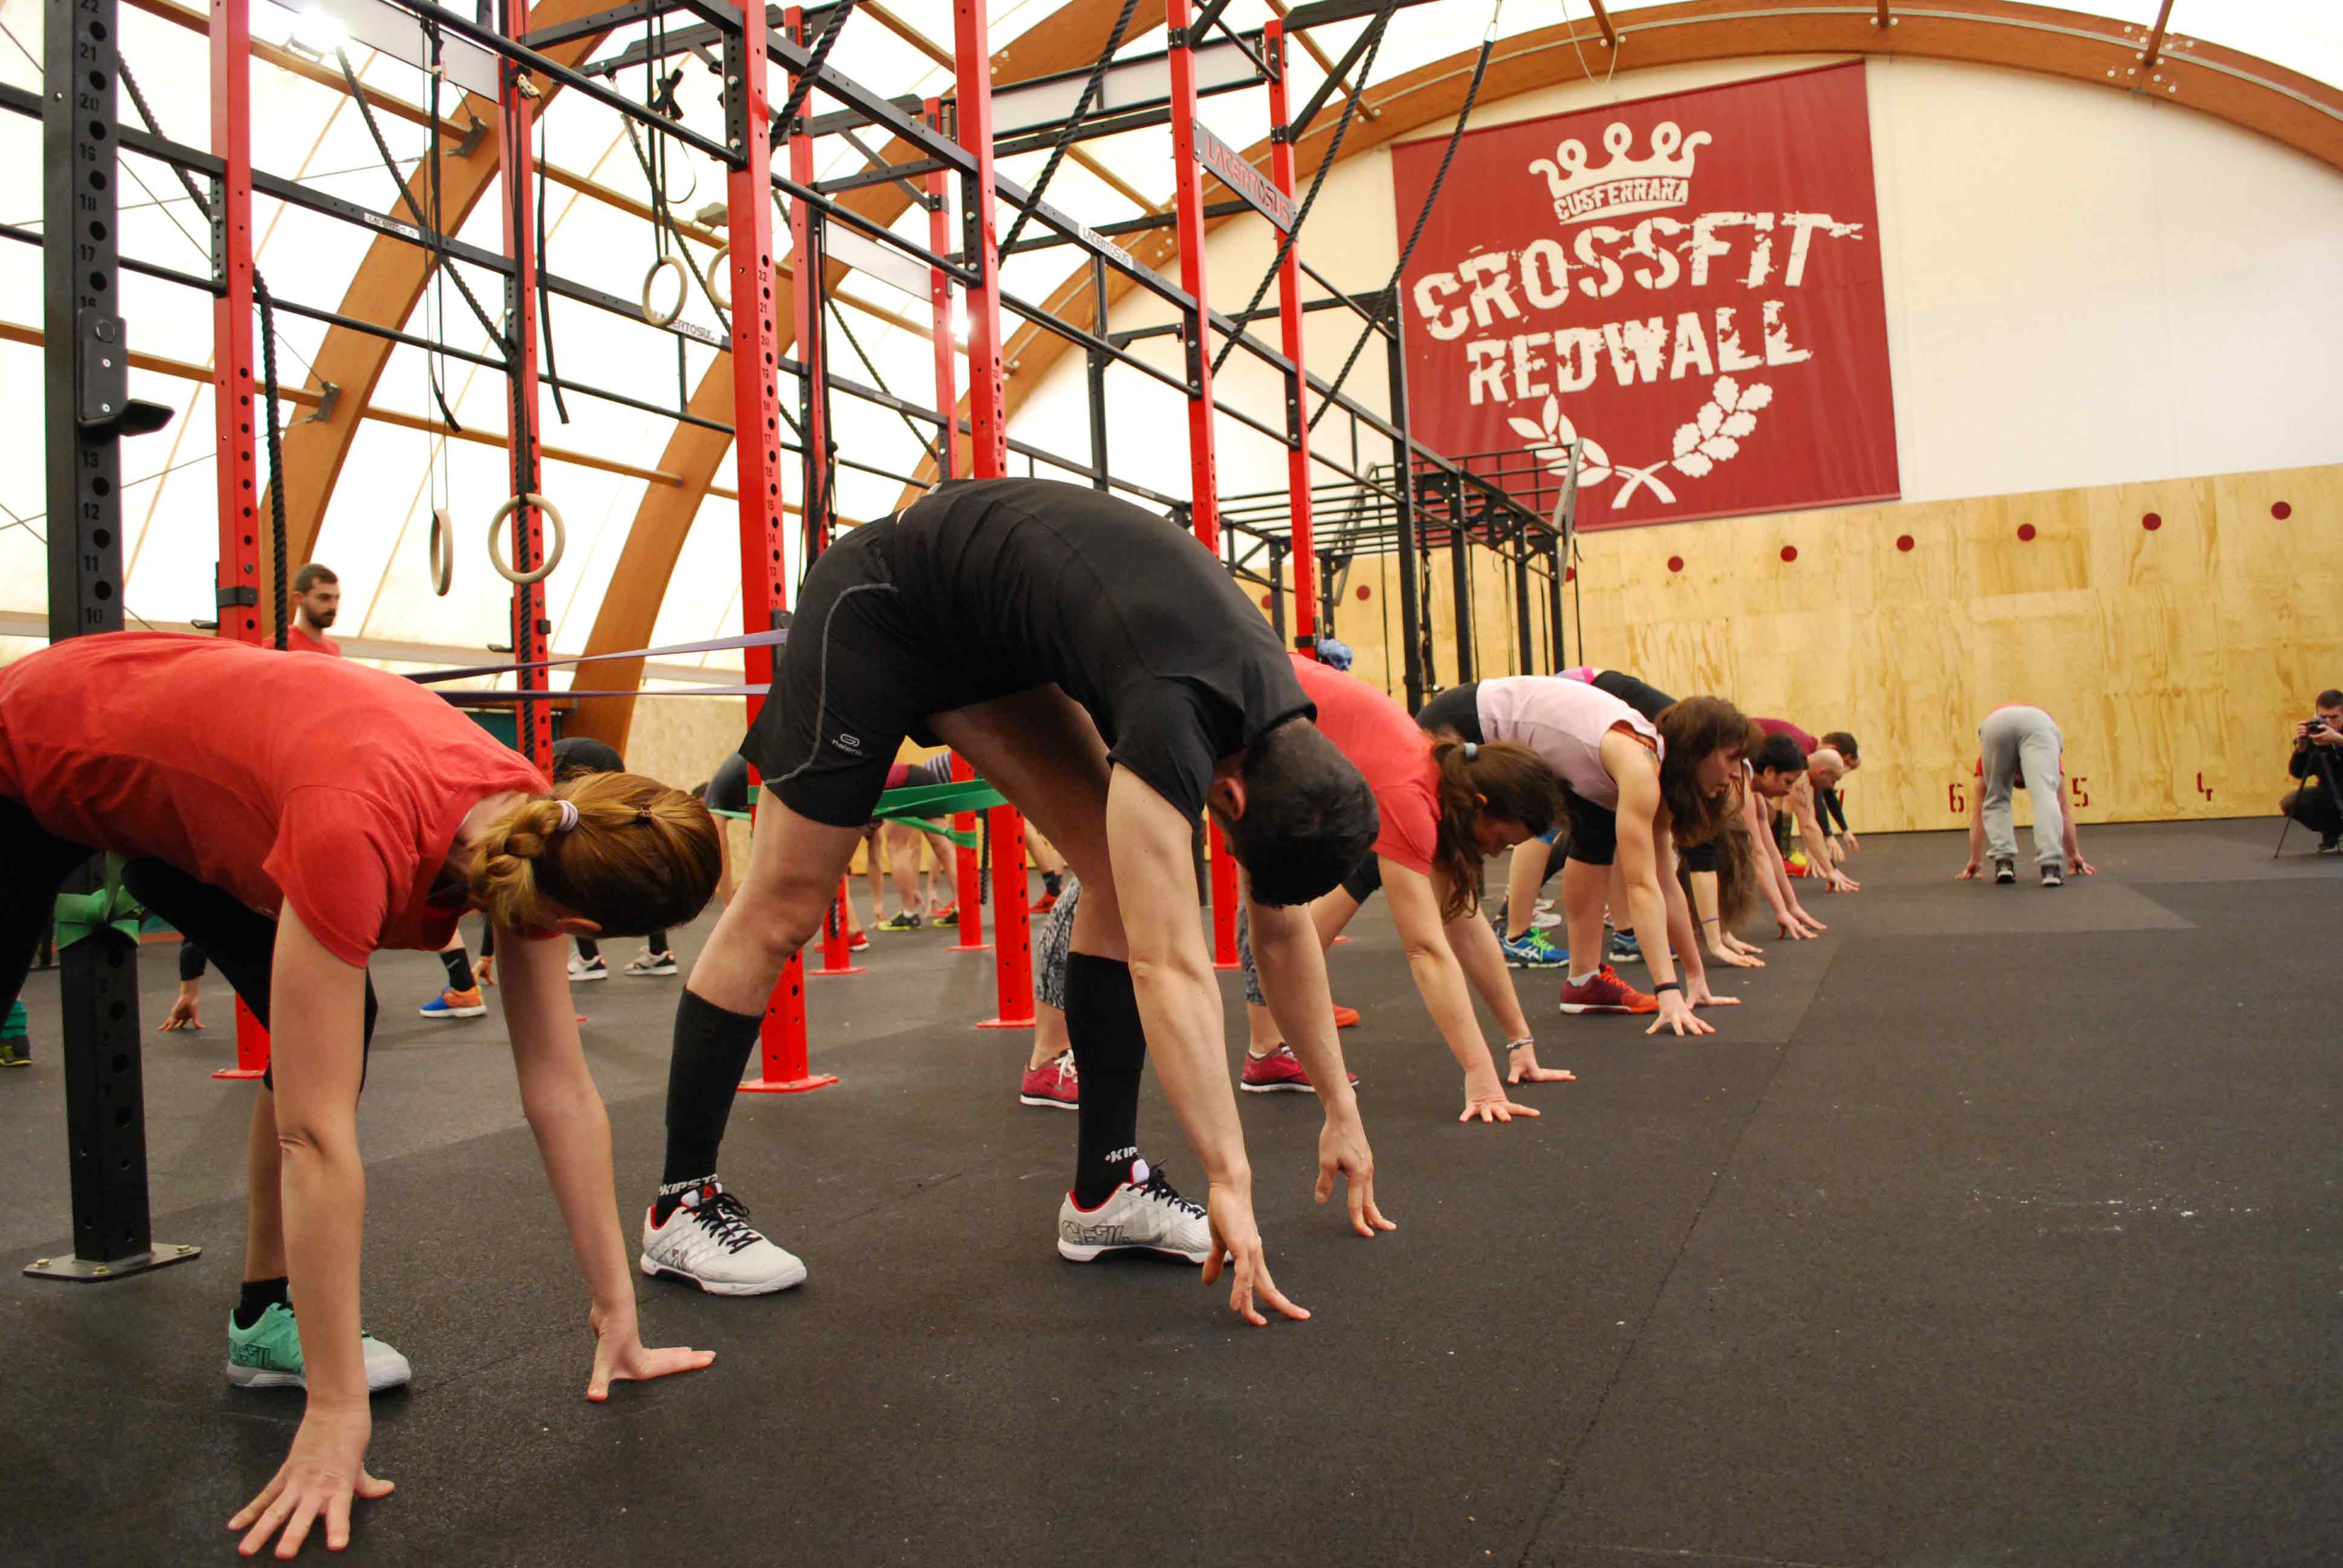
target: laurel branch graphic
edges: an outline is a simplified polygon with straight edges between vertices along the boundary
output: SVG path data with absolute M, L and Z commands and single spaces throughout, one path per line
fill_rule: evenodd
M 1639 488 L 1648 487 L 1660 503 L 1674 505 L 1677 497 L 1659 475 L 1667 468 L 1694 478 L 1708 476 L 1716 465 L 1738 456 L 1742 442 L 1756 429 L 1756 414 L 1773 402 L 1773 387 L 1764 383 L 1742 387 L 1732 377 L 1721 377 L 1713 385 L 1710 397 L 1690 422 L 1679 426 L 1673 436 L 1673 456 L 1646 466 L 1614 465 L 1604 447 L 1591 437 L 1583 439 L 1578 479 L 1582 486 L 1599 484 L 1617 476 L 1623 480 L 1611 503 L 1614 509 L 1623 508 Z M 1549 471 L 1566 477 L 1570 467 L 1569 445 L 1580 438 L 1572 421 L 1562 412 L 1557 397 L 1547 396 L 1537 421 L 1513 416 L 1507 420 L 1513 431 L 1535 447 L 1554 448 L 1543 463 Z

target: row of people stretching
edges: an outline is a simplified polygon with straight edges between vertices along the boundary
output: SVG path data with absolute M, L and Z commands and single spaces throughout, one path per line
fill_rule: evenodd
M 1313 1184 L 1363 1239 L 1388 1231 L 1374 1156 L 1336 1031 L 1316 902 L 1347 882 L 1353 904 L 1379 883 L 1403 923 L 1411 970 L 1465 1078 L 1465 1115 L 1478 1124 L 1520 1117 L 1512 1089 L 1551 1077 L 1477 910 L 1483 858 L 1571 820 L 1590 849 L 1606 827 L 1622 864 L 1617 899 L 1643 942 L 1661 1029 L 1698 1034 L 1711 995 L 1673 869 L 1675 846 L 1713 842 L 1742 817 L 1748 724 L 1722 699 L 1587 710 L 1585 682 L 1490 683 L 1449 696 L 1449 722 L 1429 734 L 1372 688 L 1290 657 L 1217 559 L 1166 521 L 1089 489 L 1031 479 L 947 483 L 898 515 L 846 533 L 808 571 L 771 692 L 739 749 L 765 781 L 746 872 L 692 967 L 675 1013 L 661 1178 L 648 1194 L 635 1268 L 728 1294 L 779 1290 L 806 1278 L 806 1264 L 756 1229 L 717 1172 L 728 1117 L 778 976 L 822 925 L 905 739 L 960 752 L 1061 850 L 1083 890 L 1066 919 L 1063 1020 L 1081 1077 L 1072 1179 L 1057 1211 L 1056 1252 L 1077 1260 L 1139 1247 L 1190 1259 L 1248 1322 L 1310 1315 L 1272 1278 L 1202 924 L 1191 835 L 1209 810 L 1238 862 L 1256 994 L 1323 1107 Z M 248 1128 L 245 1282 L 228 1326 L 231 1380 L 306 1387 L 308 1403 L 283 1465 L 230 1522 L 246 1553 L 347 1542 L 353 1501 L 390 1490 L 368 1467 L 369 1391 L 407 1380 L 406 1359 L 361 1332 L 359 1285 L 366 1185 L 355 1124 L 375 1010 L 365 966 L 379 949 L 438 951 L 468 909 L 489 917 L 519 1093 L 589 1296 L 591 1400 L 618 1382 L 708 1367 L 711 1352 L 644 1346 L 619 1225 L 608 1122 L 582 1054 L 561 936 L 637 936 L 685 924 L 709 903 L 724 865 L 718 823 L 697 796 L 620 771 L 549 780 L 425 689 L 338 659 L 278 658 L 220 639 L 126 633 L 71 639 L 0 669 L 0 1002 L 15 1000 L 65 879 L 98 850 L 126 856 L 130 889 L 205 950 L 272 1031 L 273 1065 Z M 1206 1183 L 1199 1203 L 1140 1153 L 1139 1087 L 1149 1055 Z M 1471 984 L 1501 1004 L 1504 1068 L 1471 1020 Z

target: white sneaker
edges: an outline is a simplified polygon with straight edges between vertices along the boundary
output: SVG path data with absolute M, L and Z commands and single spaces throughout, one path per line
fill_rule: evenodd
M 671 976 L 678 973 L 678 962 L 671 950 L 655 953 L 646 948 L 642 953 L 626 965 L 624 972 L 629 976 Z
M 1532 923 L 1534 929 L 1551 930 L 1560 927 L 1563 922 L 1563 916 L 1550 912 L 1541 911 L 1534 914 Z
M 604 960 L 598 956 L 589 960 L 573 955 L 568 966 L 568 973 L 572 984 L 607 980 L 609 972 Z
M 1182 1196 L 1142 1159 L 1133 1161 L 1130 1179 L 1093 1211 L 1078 1207 L 1070 1192 L 1061 1204 L 1058 1251 L 1068 1261 L 1088 1262 L 1112 1251 L 1150 1251 L 1201 1264 L 1210 1257 L 1212 1240 L 1205 1209 Z
M 681 1280 L 697 1285 L 705 1292 L 721 1295 L 753 1295 L 783 1291 L 803 1282 L 808 1271 L 803 1261 L 770 1241 L 747 1222 L 747 1209 L 712 1180 L 697 1191 L 687 1194 L 662 1227 L 652 1223 L 654 1210 L 647 1210 L 641 1242 L 640 1270 L 645 1275 Z

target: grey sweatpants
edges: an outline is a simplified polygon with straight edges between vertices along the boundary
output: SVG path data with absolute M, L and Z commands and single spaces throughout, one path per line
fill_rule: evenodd
M 2013 784 L 2021 770 L 2034 809 L 2033 833 L 2037 864 L 2063 866 L 2062 732 L 2048 713 L 2036 708 L 2020 706 L 2002 709 L 1990 715 L 1979 729 L 1982 821 L 1989 857 L 1996 860 L 2017 859 L 2011 808 Z

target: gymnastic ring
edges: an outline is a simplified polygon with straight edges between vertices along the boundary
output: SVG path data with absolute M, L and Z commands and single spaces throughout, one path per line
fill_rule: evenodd
M 656 327 L 663 327 L 677 320 L 688 300 L 689 284 L 680 259 L 675 253 L 658 257 L 645 275 L 640 290 L 640 311 L 645 321 Z M 675 304 L 662 314 L 653 306 L 653 292 L 657 278 L 663 273 L 671 271 L 678 277 L 678 297 Z
M 515 586 L 528 586 L 542 581 L 559 565 L 566 544 L 566 528 L 560 510 L 541 494 L 526 492 L 508 498 L 498 508 L 490 520 L 488 539 L 491 562 L 498 574 Z M 528 573 L 516 572 L 508 563 L 498 543 L 500 525 L 516 508 L 524 505 L 534 507 L 551 526 L 551 539 L 546 560 L 538 568 Z
M 437 597 L 446 597 L 450 591 L 455 552 L 453 519 L 446 508 L 434 508 L 428 538 L 433 591 Z
M 722 286 L 729 246 L 728 242 L 716 250 L 708 268 L 706 286 L 713 302 L 719 310 L 729 311 L 731 304 L 729 295 L 724 292 Z

